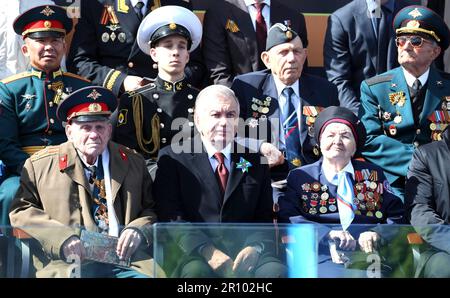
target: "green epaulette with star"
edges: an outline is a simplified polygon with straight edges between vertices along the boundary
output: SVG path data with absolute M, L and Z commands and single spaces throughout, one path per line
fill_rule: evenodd
M 10 76 L 0 81 L 3 82 L 1 83 L 7 84 L 20 79 L 23 78 L 27 77 L 32 76 L 32 72 L 28 71 L 27 71 L 14 75 Z
M 59 150 L 59 146 L 47 146 L 47 147 L 33 154 L 30 158 L 31 161 L 36 161 L 45 157 L 50 156 L 57 154 L 58 154 Z
M 377 76 L 367 79 L 366 82 L 369 86 L 375 85 L 381 83 L 388 82 L 392 80 L 393 75 L 381 75 Z

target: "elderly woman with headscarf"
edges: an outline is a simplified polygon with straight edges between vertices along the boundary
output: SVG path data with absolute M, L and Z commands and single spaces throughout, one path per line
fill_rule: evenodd
M 376 229 L 371 229 L 374 225 L 382 223 L 401 223 L 404 210 L 403 202 L 392 193 L 390 186 L 381 168 L 370 163 L 355 159 L 359 150 L 364 145 L 366 134 L 363 124 L 351 111 L 345 108 L 332 106 L 323 110 L 317 118 L 314 127 L 314 134 L 323 157 L 317 162 L 292 170 L 287 179 L 287 193 L 279 200 L 280 208 L 279 216 L 281 222 L 304 223 L 316 223 L 331 224 L 334 228 L 326 228 L 322 226 L 318 229 L 321 242 L 326 244 L 335 243 L 337 250 L 348 251 L 354 251 L 358 245 L 363 252 L 372 253 L 380 240 L 380 236 Z M 334 263 L 343 263 L 342 254 L 333 255 L 333 249 L 329 249 L 328 259 L 332 258 Z M 371 224 L 371 227 L 354 226 L 350 224 Z

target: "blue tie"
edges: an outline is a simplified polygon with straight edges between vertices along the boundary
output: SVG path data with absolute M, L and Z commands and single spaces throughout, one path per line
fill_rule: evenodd
M 350 176 L 351 174 L 347 172 L 343 171 L 343 172 L 338 173 L 338 182 L 337 193 L 338 207 L 341 224 L 344 231 L 349 227 L 355 216 L 354 211 L 356 208 L 353 203 L 354 193 L 353 188 L 353 184 Z
M 291 87 L 286 87 L 283 91 L 287 101 L 283 109 L 282 116 L 282 125 L 284 132 L 286 148 L 286 156 L 289 163 L 289 170 L 300 166 L 302 163 L 300 155 L 301 152 L 300 145 L 299 131 L 297 114 L 292 100 L 292 96 L 294 92 Z
M 93 191 L 93 201 L 92 210 L 95 222 L 99 228 L 101 233 L 108 233 L 109 224 L 107 204 L 105 187 L 103 166 L 102 165 L 102 158 L 101 154 L 98 158 L 98 166 L 96 167 L 94 166 L 90 167 L 91 175 L 89 182 L 94 184 Z

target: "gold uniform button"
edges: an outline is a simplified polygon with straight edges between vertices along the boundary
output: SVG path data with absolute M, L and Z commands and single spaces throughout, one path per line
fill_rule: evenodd
M 158 99 L 159 98 L 159 94 L 155 93 L 154 92 L 153 97 L 154 99 Z
M 161 141 L 163 144 L 167 142 L 167 139 L 166 138 L 162 138 Z
M 162 113 L 162 109 L 161 108 L 157 108 L 157 112 L 160 113 Z
M 49 135 L 52 135 L 53 131 L 52 133 L 52 130 L 51 130 L 47 131 L 48 136 Z
M 129 62 L 128 65 L 129 68 L 133 68 L 134 67 L 134 63 L 133 62 Z
M 421 130 L 419 129 L 418 130 L 417 128 L 416 133 L 418 136 L 421 132 Z
M 164 123 L 160 123 L 160 127 L 163 128 L 164 128 L 165 124 L 164 126 Z
M 49 121 L 51 124 L 55 124 L 53 123 L 55 122 L 53 118 L 50 118 Z

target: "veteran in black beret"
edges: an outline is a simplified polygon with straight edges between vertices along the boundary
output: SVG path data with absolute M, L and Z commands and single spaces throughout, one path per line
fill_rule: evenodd
M 76 91 L 61 103 L 57 111 L 58 118 L 66 123 L 65 130 L 68 141 L 56 146 L 50 146 L 30 157 L 25 163 L 19 189 L 11 207 L 10 217 L 12 226 L 20 227 L 40 243 L 45 254 L 35 261 L 40 263 L 39 269 L 36 273 L 37 277 L 74 277 L 69 260 L 77 256 L 81 265 L 75 277 L 163 277 L 165 273 L 152 261 L 150 246 L 152 242 L 151 227 L 156 220 L 151 190 L 151 179 L 142 156 L 123 146 L 110 141 L 112 128 L 109 117 L 117 105 L 117 98 L 110 90 L 99 86 L 90 86 Z M 88 247 L 105 239 L 105 235 L 119 238 L 115 247 Z M 91 254 L 90 249 L 102 249 L 106 251 L 104 259 L 98 254 Z
M 82 87 L 90 85 L 89 81 L 77 75 L 63 71 L 61 67 L 61 62 L 66 51 L 65 37 L 72 29 L 73 24 L 72 19 L 68 17 L 65 9 L 54 5 L 45 5 L 32 8 L 17 17 L 13 24 L 14 31 L 23 38 L 24 42 L 21 48 L 22 53 L 29 59 L 30 67 L 27 71 L 3 79 L 0 83 L 0 143 L 0 158 L 6 166 L 6 179 L 0 186 L 0 225 L 5 225 L 9 223 L 8 217 L 9 205 L 19 185 L 19 177 L 25 160 L 32 154 L 50 145 L 57 145 L 67 140 L 61 123 L 56 116 L 56 110 L 59 104 L 68 94 Z
M 404 210 L 402 201 L 392 193 L 390 186 L 381 168 L 368 162 L 355 159 L 355 154 L 364 142 L 365 138 L 365 128 L 359 119 L 347 108 L 331 106 L 325 109 L 320 113 L 316 120 L 314 129 L 316 138 L 319 144 L 322 157 L 318 162 L 292 170 L 289 174 L 287 180 L 287 191 L 279 200 L 280 208 L 279 217 L 281 222 L 292 223 L 308 223 L 312 222 L 333 225 L 318 229 L 320 242 L 327 239 L 333 242 L 338 241 L 338 249 L 345 251 L 361 250 L 366 253 L 373 253 L 382 236 L 379 231 L 369 230 L 370 226 L 363 228 L 357 224 L 384 224 L 401 223 Z M 330 251 L 328 246 L 319 249 L 319 277 L 348 277 L 358 273 L 344 270 L 343 260 L 336 259 L 332 254 L 332 262 L 323 262 L 330 258 Z
M 171 144 L 173 137 L 182 130 L 187 137 L 191 136 L 194 127 L 193 116 L 195 100 L 199 90 L 187 83 L 184 70 L 190 58 L 189 54 L 197 48 L 200 42 L 202 33 L 202 26 L 197 16 L 188 9 L 177 6 L 164 6 L 153 11 L 143 20 L 138 30 L 137 39 L 139 46 L 143 52 L 148 53 L 158 66 L 158 76 L 145 86 L 132 92 L 128 92 L 121 96 L 114 136 L 115 141 L 135 150 L 143 155 L 148 162 L 149 170 L 154 169 L 160 148 Z
M 237 76 L 233 81 L 232 88 L 240 102 L 240 117 L 245 120 L 245 132 L 247 137 L 255 137 L 273 144 L 286 155 L 286 160 L 284 164 L 271 168 L 271 173 L 274 189 L 274 200 L 276 201 L 280 191 L 285 191 L 285 180 L 290 169 L 314 162 L 319 158 L 319 152 L 314 136 L 314 123 L 321 110 L 329 106 L 338 106 L 339 102 L 336 87 L 326 80 L 303 72 L 303 68 L 308 52 L 298 34 L 287 24 L 276 23 L 268 31 L 265 51 L 260 55 L 268 70 L 253 72 Z
M 448 27 L 439 15 L 425 7 L 415 5 L 402 8 L 394 18 L 393 24 L 396 35 L 399 67 L 364 81 L 361 86 L 361 103 L 359 115 L 367 130 L 367 139 L 363 154 L 365 159 L 382 167 L 396 194 L 403 199 L 405 184 L 405 177 L 414 151 L 418 146 L 441 139 L 441 133 L 447 126 L 450 121 L 450 74 L 439 71 L 432 62 L 449 46 L 450 35 Z

